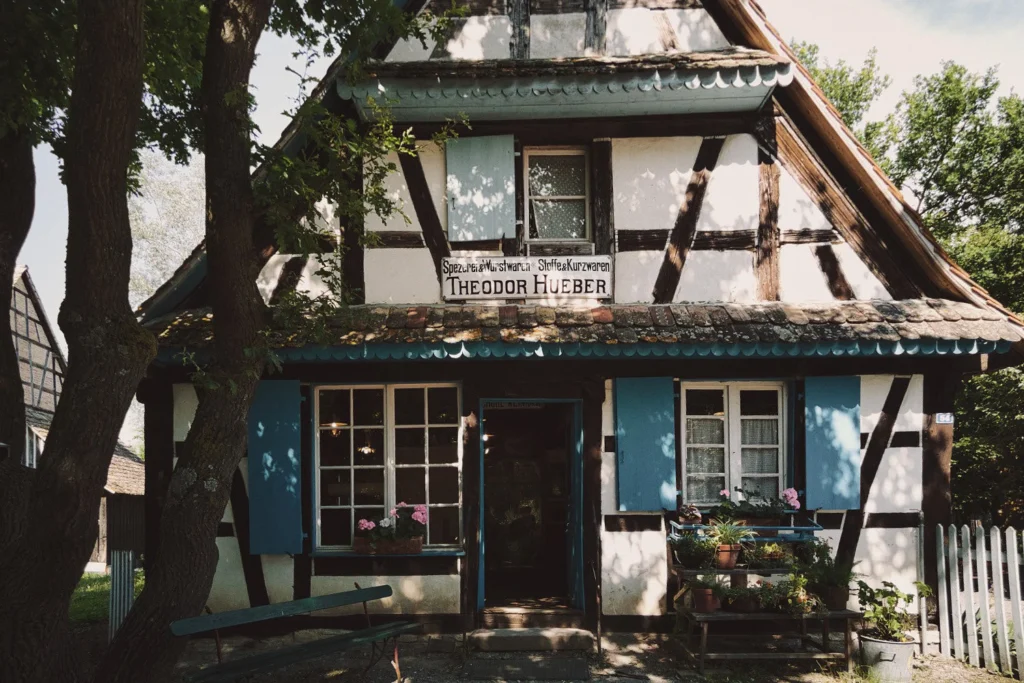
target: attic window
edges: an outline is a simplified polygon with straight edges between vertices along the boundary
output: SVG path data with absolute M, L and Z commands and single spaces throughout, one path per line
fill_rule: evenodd
M 528 180 L 527 185 L 525 213 L 529 228 L 528 239 L 532 241 L 586 241 L 590 238 L 589 213 L 589 179 L 587 150 L 578 148 L 526 148 L 524 152 L 525 176 Z

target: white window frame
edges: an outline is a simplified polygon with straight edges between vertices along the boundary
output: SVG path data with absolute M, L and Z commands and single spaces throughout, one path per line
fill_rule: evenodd
M 317 385 L 313 387 L 314 471 L 313 491 L 315 519 L 315 550 L 350 550 L 352 546 L 323 545 L 321 541 L 321 512 L 320 489 L 321 477 L 319 432 L 331 430 L 331 426 L 321 426 L 319 415 L 320 393 L 324 391 L 341 390 L 380 389 L 384 391 L 384 422 L 383 426 L 384 456 L 384 486 L 385 492 L 383 506 L 385 513 L 399 502 L 395 498 L 395 468 L 426 468 L 424 485 L 426 494 L 429 500 L 429 472 L 431 468 L 454 467 L 458 473 L 458 500 L 456 504 L 433 504 L 427 509 L 438 507 L 457 507 L 460 542 L 455 544 L 429 544 L 429 548 L 446 549 L 459 549 L 463 540 L 463 450 L 464 424 L 460 414 L 456 423 L 446 424 L 401 425 L 400 427 L 421 427 L 457 428 L 457 463 L 414 465 L 397 465 L 395 454 L 395 389 L 406 389 L 455 388 L 457 392 L 457 409 L 461 414 L 462 400 L 461 384 L 453 382 L 426 382 L 422 383 L 382 384 L 343 384 Z M 379 466 L 357 466 L 351 465 L 347 467 L 352 473 L 356 469 L 379 469 Z M 369 507 L 355 505 L 353 497 L 348 508 L 354 511 L 358 507 Z M 366 427 L 349 425 L 346 429 L 357 429 Z M 354 513 L 352 523 L 354 536 L 356 522 Z M 350 475 L 350 486 L 354 480 L 354 476 Z
M 764 382 L 750 381 L 728 382 L 686 382 L 680 381 L 679 432 L 682 482 L 680 487 L 683 503 L 688 505 L 686 459 L 689 452 L 686 437 L 686 390 L 712 389 L 725 392 L 724 400 L 725 414 L 722 419 L 725 423 L 725 483 L 734 502 L 741 502 L 744 497 L 735 490 L 742 486 L 743 475 L 742 464 L 741 419 L 779 419 L 779 475 L 760 475 L 764 479 L 778 478 L 780 492 L 786 488 L 788 451 L 787 445 L 788 424 L 786 382 Z M 770 390 L 778 392 L 779 416 L 740 415 L 740 392 L 744 390 Z M 698 501 L 698 506 L 711 506 L 712 502 Z M 705 419 L 711 417 L 694 415 L 694 419 Z M 747 473 L 747 477 L 759 477 Z
M 523 164 L 524 236 L 526 242 L 532 244 L 583 244 L 592 242 L 591 215 L 590 158 L 589 149 L 582 146 L 534 146 L 523 148 Z M 531 201 L 529 172 L 531 156 L 582 156 L 585 162 L 584 195 L 572 195 L 536 196 L 541 200 L 584 200 L 585 210 L 585 235 L 580 238 L 530 238 L 530 207 Z

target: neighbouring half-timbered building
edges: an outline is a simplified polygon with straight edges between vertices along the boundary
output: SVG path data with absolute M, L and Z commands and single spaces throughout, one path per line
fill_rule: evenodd
M 918 577 L 919 526 L 949 521 L 953 399 L 961 376 L 1018 363 L 1024 326 L 946 257 L 751 0 L 473 0 L 441 42 L 384 45 L 359 84 L 329 75 L 318 92 L 327 106 L 365 122 L 375 115 L 368 99 L 385 95 L 396 122 L 422 140 L 416 155 L 399 157 L 388 185 L 410 220 L 367 218 L 370 246 L 360 248 L 353 226 L 335 226 L 348 250 L 344 275 L 362 299 L 336 320 L 334 344 L 295 347 L 281 335 L 282 372 L 263 381 L 250 415 L 249 455 L 237 472 L 218 540 L 220 562 L 208 604 L 215 612 L 388 582 L 396 593 L 376 608 L 454 629 L 499 623 L 542 623 L 625 629 L 654 628 L 671 609 L 663 509 L 715 503 L 722 488 L 772 495 L 793 486 L 838 553 L 872 581 L 891 580 L 907 590 Z M 139 394 L 146 405 L 148 523 L 155 526 L 173 462 L 195 412 L 196 395 L 176 354 L 210 344 L 205 255 L 201 246 L 140 311 L 163 349 Z M 424 552 L 413 556 L 363 556 L 352 550 L 358 520 L 379 518 L 400 501 L 428 506 Z M 291 288 L 322 292 L 315 259 L 279 253 L 267 241 L 258 285 L 270 306 Z M 465 115 L 473 127 L 440 146 L 428 141 L 447 118 Z

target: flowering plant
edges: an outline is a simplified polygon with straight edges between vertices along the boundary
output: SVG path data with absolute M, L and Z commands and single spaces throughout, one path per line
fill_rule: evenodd
M 788 488 L 782 491 L 780 498 L 760 496 L 757 491 L 746 491 L 741 488 L 737 487 L 736 492 L 742 494 L 745 499 L 737 503 L 731 500 L 730 492 L 726 489 L 720 490 L 720 500 L 719 505 L 710 511 L 708 515 L 721 520 L 725 520 L 741 518 L 776 518 L 786 513 L 800 510 L 799 492 L 792 488 Z
M 427 520 L 427 509 L 425 505 L 410 506 L 403 502 L 390 510 L 388 515 L 376 522 L 365 518 L 358 520 L 357 525 L 356 536 L 368 538 L 372 542 L 383 540 L 396 540 L 423 537 Z

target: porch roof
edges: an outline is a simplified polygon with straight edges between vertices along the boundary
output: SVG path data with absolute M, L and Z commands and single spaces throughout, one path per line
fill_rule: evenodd
M 310 339 L 282 329 L 270 336 L 283 359 L 293 361 L 415 359 L 478 357 L 543 357 L 694 356 L 741 357 L 963 355 L 1008 352 L 1013 344 L 1024 340 L 1024 331 L 999 312 L 972 304 L 936 299 L 894 301 L 854 301 L 819 305 L 778 303 L 735 304 L 609 305 L 592 308 L 514 305 L 352 306 L 333 319 L 326 338 Z M 202 349 L 212 342 L 212 312 L 199 308 L 161 318 L 146 324 L 157 336 L 165 358 L 179 348 Z

